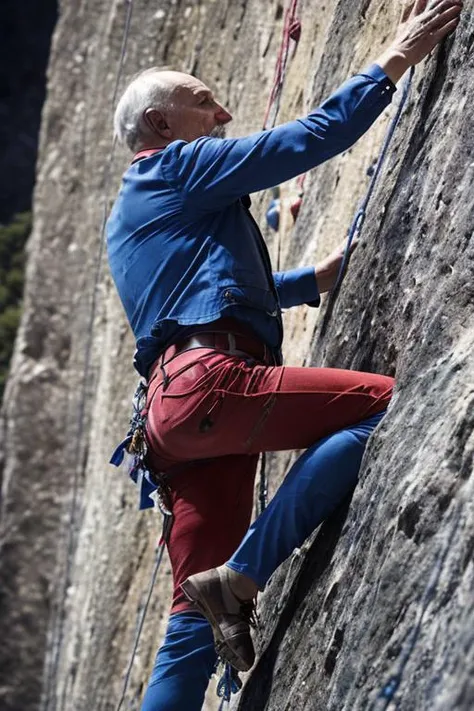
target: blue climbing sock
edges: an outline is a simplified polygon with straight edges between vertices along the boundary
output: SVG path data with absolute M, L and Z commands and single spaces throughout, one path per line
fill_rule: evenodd
M 158 651 L 148 687 L 142 703 L 141 711 L 201 711 L 207 686 L 216 664 L 216 655 L 211 627 L 202 614 L 191 612 L 171 614 L 164 642 Z
M 342 501 L 356 484 L 361 461 L 368 438 L 384 416 L 385 411 L 362 422 L 335 433 L 321 440 L 307 450 L 294 464 L 270 504 L 251 526 L 238 549 L 227 563 L 230 568 L 253 579 L 262 591 L 273 572 L 316 528 Z

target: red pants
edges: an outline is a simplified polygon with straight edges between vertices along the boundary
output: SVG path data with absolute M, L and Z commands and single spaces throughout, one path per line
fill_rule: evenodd
M 177 354 L 164 368 L 170 382 L 163 390 L 163 375 L 158 363 L 150 378 L 147 430 L 150 466 L 160 471 L 169 471 L 175 519 L 168 546 L 173 571 L 174 589 L 172 613 L 190 608 L 178 586 L 190 575 L 223 564 L 238 546 L 250 523 L 257 457 L 259 452 L 308 448 L 325 436 L 366 419 L 386 409 L 392 394 L 393 381 L 390 377 L 352 371 L 263 365 L 247 358 L 225 354 L 205 347 Z

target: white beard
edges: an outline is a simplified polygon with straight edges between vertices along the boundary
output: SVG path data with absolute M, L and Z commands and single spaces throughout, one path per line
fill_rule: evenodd
M 220 124 L 215 127 L 212 130 L 209 135 L 210 137 L 222 139 L 226 137 L 226 127 L 224 124 Z

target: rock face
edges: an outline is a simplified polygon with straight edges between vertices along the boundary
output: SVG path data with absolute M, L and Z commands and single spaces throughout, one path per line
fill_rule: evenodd
M 474 703 L 474 569 L 473 454 L 474 378 L 472 315 L 474 309 L 472 160 L 473 0 L 468 0 L 456 38 L 418 68 L 410 98 L 369 211 L 365 231 L 323 337 L 319 312 L 302 309 L 286 315 L 287 361 L 396 373 L 398 384 L 391 410 L 369 445 L 355 496 L 273 579 L 260 603 L 264 627 L 259 640 L 261 655 L 234 707 L 240 710 L 470 710 Z M 6 711 L 102 711 L 115 708 L 153 564 L 159 522 L 155 514 L 137 514 L 134 491 L 126 478 L 105 464 L 126 427 L 135 379 L 131 365 L 133 342 L 102 259 L 100 232 L 106 194 L 113 194 L 127 159 L 123 152 L 110 161 L 111 106 L 129 3 L 64 3 L 51 54 L 49 98 L 44 112 L 24 315 L 2 412 L 1 606 L 0 707 Z M 199 74 L 234 110 L 236 134 L 260 128 L 280 38 L 283 8 L 276 2 L 164 2 L 134 6 L 120 86 L 140 68 L 164 62 Z M 302 9 L 302 36 L 288 69 L 279 121 L 299 114 L 376 56 L 400 14 L 396 3 L 356 0 L 307 1 Z M 352 150 L 309 174 L 303 206 L 293 231 L 284 215 L 281 237 L 271 240 L 271 249 L 285 267 L 314 262 L 342 239 L 367 182 L 366 171 L 375 160 L 392 108 Z M 127 707 L 136 710 L 166 621 L 170 574 L 166 566 L 155 589 L 131 678 Z M 282 477 L 289 457 L 280 455 L 271 461 L 272 489 Z M 256 200 L 256 213 L 262 215 L 265 200 Z M 284 188 L 289 200 L 295 186 Z

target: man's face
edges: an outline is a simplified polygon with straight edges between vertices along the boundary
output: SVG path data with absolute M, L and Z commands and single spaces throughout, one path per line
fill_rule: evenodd
M 172 134 L 172 140 L 181 139 L 190 142 L 202 136 L 210 136 L 222 138 L 225 136 L 225 125 L 231 121 L 232 117 L 215 98 L 211 90 L 203 83 L 190 75 L 182 74 L 171 95 L 171 106 L 166 112 L 166 119 Z

